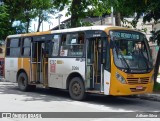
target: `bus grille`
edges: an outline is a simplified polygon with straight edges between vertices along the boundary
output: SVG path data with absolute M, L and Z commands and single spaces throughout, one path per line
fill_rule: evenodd
M 139 78 L 127 78 L 127 79 L 128 84 L 132 84 L 130 85 L 135 84 L 148 84 L 149 80 L 149 77 L 143 77 Z

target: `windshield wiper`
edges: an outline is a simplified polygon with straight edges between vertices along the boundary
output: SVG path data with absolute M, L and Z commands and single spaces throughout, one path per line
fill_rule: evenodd
M 123 60 L 127 66 L 127 67 L 130 72 L 130 68 L 128 64 L 121 51 L 119 52 L 122 58 L 122 60 L 120 59 L 121 61 Z M 116 45 L 115 43 L 116 53 L 118 58 L 118 51 L 117 53 L 118 49 Z

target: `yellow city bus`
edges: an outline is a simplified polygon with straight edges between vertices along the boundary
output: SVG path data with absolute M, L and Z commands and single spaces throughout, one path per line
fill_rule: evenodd
M 42 86 L 46 88 L 57 88 L 69 90 L 69 93 L 72 99 L 81 100 L 85 98 L 87 92 L 92 93 L 107 95 L 120 96 L 142 94 L 147 93 L 151 93 L 153 88 L 154 81 L 153 80 L 153 68 L 152 61 L 148 44 L 146 37 L 143 33 L 130 29 L 121 27 L 105 26 L 91 26 L 89 27 L 83 27 L 49 31 L 43 32 L 33 33 L 14 35 L 9 35 L 6 40 L 5 65 L 5 78 L 12 82 L 17 82 L 20 90 L 25 91 L 29 90 L 33 90 L 37 86 Z

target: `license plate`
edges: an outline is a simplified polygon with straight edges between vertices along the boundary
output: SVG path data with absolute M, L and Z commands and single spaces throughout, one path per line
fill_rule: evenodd
M 136 89 L 139 90 L 143 89 L 143 87 L 141 86 L 137 86 Z

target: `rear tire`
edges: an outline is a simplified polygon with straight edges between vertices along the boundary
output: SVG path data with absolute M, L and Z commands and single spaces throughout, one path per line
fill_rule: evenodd
M 18 86 L 21 91 L 27 91 L 29 88 L 28 82 L 28 78 L 26 74 L 26 73 L 23 72 L 19 74 L 18 79 Z
M 77 77 L 73 78 L 70 82 L 69 87 L 69 93 L 71 98 L 75 100 L 81 100 L 85 99 L 86 95 L 83 81 L 81 78 Z

